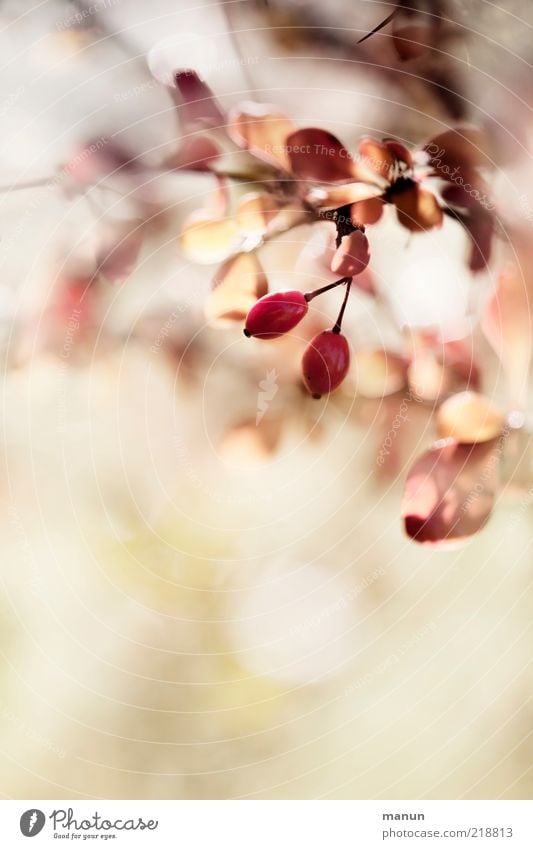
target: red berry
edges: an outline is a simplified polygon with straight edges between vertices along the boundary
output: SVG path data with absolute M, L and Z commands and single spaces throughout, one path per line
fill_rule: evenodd
M 308 303 L 303 293 L 297 290 L 291 290 L 272 293 L 263 297 L 256 302 L 247 315 L 244 332 L 247 337 L 253 336 L 263 339 L 272 339 L 281 336 L 294 328 L 306 315 L 308 308 Z
M 331 330 L 326 330 L 315 336 L 304 353 L 302 361 L 303 376 L 306 387 L 315 399 L 336 389 L 344 379 L 349 369 L 350 357 L 349 347 L 346 337 Z
M 336 274 L 343 277 L 352 277 L 362 272 L 367 266 L 370 260 L 370 256 L 368 239 L 362 231 L 357 230 L 343 238 L 340 245 L 336 251 L 331 262 L 331 270 Z

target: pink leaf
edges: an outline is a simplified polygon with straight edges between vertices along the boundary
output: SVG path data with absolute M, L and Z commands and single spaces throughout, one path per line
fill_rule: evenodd
M 211 90 L 193 70 L 181 70 L 174 75 L 176 88 L 171 90 L 173 98 L 177 105 L 182 127 L 186 130 L 200 126 L 214 128 L 224 126 L 225 122 L 225 117 Z
M 437 443 L 414 462 L 407 476 L 402 507 L 402 515 L 407 535 L 418 542 L 426 544 L 448 543 L 465 540 L 480 530 L 488 520 L 494 505 L 501 452 L 498 439 L 474 445 L 465 445 L 449 439 Z

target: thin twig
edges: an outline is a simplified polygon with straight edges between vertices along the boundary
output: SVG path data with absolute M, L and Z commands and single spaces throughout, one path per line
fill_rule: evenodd
M 346 278 L 347 282 L 345 294 L 343 302 L 336 322 L 332 329 L 332 333 L 339 334 L 341 330 L 342 322 L 350 292 L 353 277 L 351 278 Z

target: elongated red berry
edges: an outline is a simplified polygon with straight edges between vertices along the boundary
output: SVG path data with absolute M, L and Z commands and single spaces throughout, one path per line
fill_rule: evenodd
M 336 251 L 331 262 L 331 270 L 336 274 L 343 277 L 352 277 L 364 271 L 370 260 L 370 255 L 368 239 L 361 230 L 357 230 L 343 238 L 340 245 Z
M 307 348 L 303 356 L 302 363 L 303 376 L 306 387 L 315 399 L 336 389 L 344 379 L 349 369 L 350 359 L 349 345 L 345 336 L 332 330 L 326 330 L 314 337 Z
M 294 328 L 306 315 L 308 308 L 308 303 L 303 292 L 296 290 L 291 290 L 271 293 L 259 299 L 250 310 L 246 319 L 244 333 L 248 337 L 252 336 L 264 339 L 272 339 L 281 336 Z

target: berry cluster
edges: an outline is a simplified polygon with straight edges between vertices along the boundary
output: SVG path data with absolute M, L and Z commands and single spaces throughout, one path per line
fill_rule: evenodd
M 365 270 L 370 260 L 369 246 L 364 226 L 353 223 L 350 217 L 339 210 L 336 217 L 337 229 L 336 251 L 331 262 L 331 270 L 344 275 L 339 280 L 308 293 L 297 290 L 280 291 L 266 295 L 259 299 L 250 310 L 246 318 L 244 333 L 247 337 L 269 340 L 280 337 L 297 326 L 307 314 L 309 302 L 323 293 L 341 285 L 345 285 L 345 293 L 338 317 L 333 327 L 317 334 L 311 341 L 303 354 L 302 369 L 304 384 L 312 396 L 317 399 L 337 388 L 347 376 L 350 363 L 350 351 L 347 339 L 341 332 L 342 320 L 350 292 L 353 277 Z

